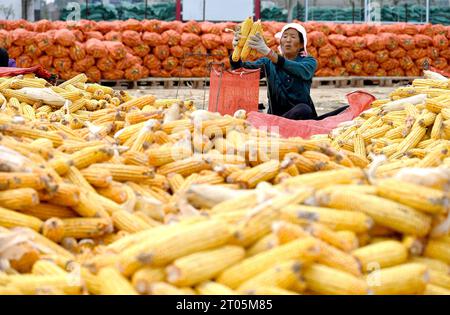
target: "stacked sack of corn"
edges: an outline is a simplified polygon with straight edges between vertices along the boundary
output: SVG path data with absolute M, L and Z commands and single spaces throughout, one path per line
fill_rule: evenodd
M 86 84 L 87 76 L 80 75 L 56 87 L 48 86 L 43 80 L 28 76 L 0 79 L 0 166 L 0 294 L 325 294 L 450 294 L 449 265 L 450 261 L 448 189 L 450 169 L 441 162 L 438 168 L 403 169 L 404 173 L 378 173 L 368 157 L 357 152 L 333 148 L 334 140 L 323 137 L 311 140 L 297 138 L 283 139 L 266 131 L 252 129 L 246 124 L 244 112 L 238 112 L 232 117 L 196 110 L 191 101 L 157 100 L 151 95 L 136 98 L 96 84 Z M 443 132 L 441 141 L 449 141 Z
M 17 59 L 18 66 L 25 67 L 41 64 L 65 80 L 69 79 L 81 73 L 86 73 L 92 82 L 102 80 L 137 80 L 147 77 L 209 77 L 206 64 L 211 61 L 222 62 L 229 68 L 229 57 L 232 53 L 233 34 L 225 31 L 235 27 L 236 23 L 187 22 L 147 20 L 139 21 L 130 19 L 126 21 L 100 22 L 84 20 L 77 22 L 48 21 L 44 20 L 32 23 L 24 20 L 10 21 L 0 21 L 0 46 L 8 50 L 11 57 Z M 400 23 L 391 25 L 341 24 L 310 22 L 300 22 L 308 31 L 308 52 L 319 61 L 316 76 L 420 76 L 425 61 L 436 68 L 450 73 L 450 26 L 436 25 L 421 25 Z M 262 22 L 263 35 L 269 47 L 278 52 L 279 43 L 275 36 L 283 27 L 285 23 L 273 22 Z M 257 54 L 252 54 L 251 60 L 258 58 Z M 205 53 L 211 56 L 205 58 Z

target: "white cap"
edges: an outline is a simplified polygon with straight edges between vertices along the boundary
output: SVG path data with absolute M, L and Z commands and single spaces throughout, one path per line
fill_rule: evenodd
M 298 31 L 303 37 L 304 47 L 304 51 L 306 54 L 307 50 L 307 34 L 306 30 L 302 25 L 295 23 L 289 23 L 284 26 L 281 32 L 277 33 L 275 36 L 275 38 L 280 39 L 285 31 L 289 29 L 294 29 Z

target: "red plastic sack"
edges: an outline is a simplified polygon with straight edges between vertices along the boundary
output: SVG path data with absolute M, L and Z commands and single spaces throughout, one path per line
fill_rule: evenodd
M 210 74 L 210 88 L 209 105 L 208 110 L 214 112 L 218 112 L 223 115 L 227 114 L 232 115 L 238 110 L 243 109 L 248 112 L 257 111 L 259 98 L 259 90 L 260 70 L 239 69 L 232 71 L 221 71 L 213 67 Z
M 4 67 L 0 67 L 0 77 L 12 77 L 20 75 L 29 74 L 33 73 L 40 78 L 47 80 L 51 79 L 52 75 L 40 65 L 39 65 L 28 68 L 16 68 Z
M 443 71 L 438 69 L 431 66 L 430 65 L 429 70 L 440 74 L 448 78 L 450 78 L 450 72 Z
M 376 100 L 375 96 L 363 91 L 356 91 L 346 95 L 350 107 L 336 116 L 329 117 L 319 121 L 311 120 L 296 121 L 273 115 L 261 113 L 255 111 L 248 114 L 247 120 L 255 128 L 278 132 L 280 136 L 285 138 L 292 137 L 296 137 L 309 138 L 314 135 L 321 134 L 327 134 L 339 125 L 340 123 L 353 120 L 369 107 L 372 102 Z

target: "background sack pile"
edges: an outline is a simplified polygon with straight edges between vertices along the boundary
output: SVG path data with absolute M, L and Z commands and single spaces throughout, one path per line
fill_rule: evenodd
M 100 22 L 82 20 L 76 23 L 44 20 L 32 23 L 23 20 L 13 21 L 0 21 L 0 46 L 8 49 L 11 58 L 15 58 L 19 67 L 29 67 L 39 63 L 65 80 L 85 72 L 91 81 L 124 79 L 133 80 L 149 77 L 202 77 L 209 76 L 207 63 L 213 61 L 225 63 L 229 68 L 229 55 L 232 51 L 233 34 L 224 32 L 226 28 L 234 28 L 235 23 L 188 22 L 148 20 L 140 21 L 130 19 L 126 21 Z M 450 72 L 450 26 L 434 25 L 399 24 L 389 25 L 351 25 L 327 23 L 310 22 L 302 24 L 307 28 L 309 39 L 308 52 L 318 59 L 319 65 L 316 76 L 419 76 L 425 62 L 438 69 Z M 284 23 L 274 22 L 263 22 L 264 35 L 269 46 L 276 51 L 278 44 L 274 35 L 282 29 Z M 207 58 L 201 57 L 207 53 L 211 55 Z

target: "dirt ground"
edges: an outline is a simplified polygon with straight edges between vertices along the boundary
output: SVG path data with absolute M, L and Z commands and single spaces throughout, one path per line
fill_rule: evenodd
M 386 87 L 369 86 L 362 88 L 344 88 L 324 87 L 312 89 L 312 97 L 319 115 L 323 114 L 347 104 L 345 95 L 356 90 L 363 90 L 372 94 L 377 98 L 387 98 L 389 94 L 397 88 L 393 87 Z M 208 88 L 204 89 L 192 89 L 186 88 L 177 90 L 175 87 L 174 89 L 156 89 L 134 90 L 131 92 L 137 96 L 145 94 L 152 94 L 159 98 L 176 98 L 193 100 L 198 108 L 208 108 L 208 99 L 209 97 Z M 259 101 L 267 106 L 267 87 L 261 87 Z

